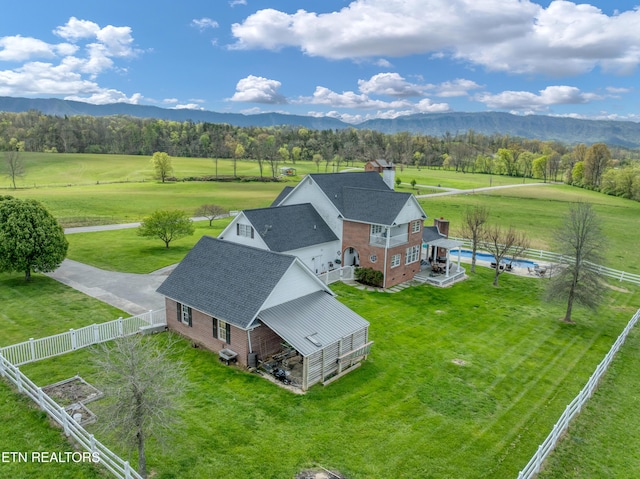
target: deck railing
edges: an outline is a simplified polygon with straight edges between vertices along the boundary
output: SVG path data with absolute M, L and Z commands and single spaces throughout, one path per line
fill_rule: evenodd
M 320 280 L 327 285 L 331 284 L 338 281 L 349 280 L 354 280 L 354 266 L 345 266 L 340 268 L 336 269 L 323 273 L 317 275 Z
M 8 361 L 17 366 L 59 355 L 96 344 L 104 342 L 120 337 L 131 335 L 139 332 L 141 328 L 166 324 L 165 309 L 160 309 L 124 319 L 121 317 L 112 321 L 92 325 L 77 329 L 71 329 L 66 332 L 43 338 L 35 339 L 31 338 L 27 341 L 9 346 L 0 348 L 0 352 Z

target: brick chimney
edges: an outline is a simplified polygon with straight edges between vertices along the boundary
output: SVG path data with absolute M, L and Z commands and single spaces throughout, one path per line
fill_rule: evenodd
M 447 238 L 448 238 L 449 234 L 449 220 L 447 220 L 442 217 L 434 219 L 434 224 L 438 229 L 438 230 L 441 234 Z

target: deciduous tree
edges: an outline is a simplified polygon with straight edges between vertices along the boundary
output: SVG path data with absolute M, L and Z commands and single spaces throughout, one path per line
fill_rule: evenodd
M 159 238 L 165 243 L 166 248 L 169 248 L 169 243 L 173 240 L 192 235 L 195 230 L 192 221 L 184 211 L 178 210 L 157 210 L 151 215 L 145 218 L 137 230 L 137 234 L 144 237 Z
M 482 247 L 494 255 L 495 261 L 495 271 L 493 283 L 494 286 L 499 286 L 499 276 L 505 271 L 499 267 L 505 258 L 509 258 L 509 262 L 516 261 L 528 247 L 529 243 L 528 239 L 524 233 L 519 232 L 512 226 L 505 230 L 497 224 L 486 228 L 481 243 Z
M 204 204 L 199 207 L 195 212 L 195 216 L 199 216 L 206 217 L 209 221 L 209 226 L 212 226 L 212 221 L 217 218 L 228 214 L 228 210 L 223 207 L 219 205 L 211 204 Z
M 138 455 L 138 473 L 147 478 L 146 442 L 150 437 L 164 443 L 179 423 L 178 412 L 185 409 L 184 392 L 188 386 L 185 366 L 171 357 L 175 349 L 171 340 L 161 345 L 149 337 L 135 335 L 118 339 L 108 345 L 102 345 L 96 348 L 97 353 L 92 356 L 98 371 L 97 383 L 109 400 L 97 426 L 104 432 L 114 433 L 129 447 L 137 448 Z
M 604 245 L 604 239 L 601 226 L 596 214 L 591 205 L 587 203 L 578 203 L 569 211 L 565 220 L 555 234 L 556 249 L 568 258 L 567 262 L 549 282 L 546 295 L 548 299 L 563 299 L 567 301 L 567 307 L 563 321 L 572 323 L 572 313 L 574 302 L 592 309 L 597 308 L 603 298 L 604 288 L 598 273 L 589 267 L 588 262 L 597 264 L 602 262 Z
M 171 157 L 165 152 L 155 152 L 152 157 L 151 162 L 154 168 L 155 174 L 156 179 L 160 179 L 163 184 L 169 176 L 173 174 L 173 170 L 172 161 Z
M 34 200 L 28 200 L 17 199 L 10 196 L 0 196 L 0 271 L 23 271 L 28 282 L 31 278 L 31 272 L 49 272 L 54 270 L 59 266 L 66 256 L 68 245 L 63 229 L 42 204 Z
M 463 215 L 461 230 L 461 236 L 471 239 L 472 256 L 471 259 L 471 272 L 475 274 L 476 257 L 479 244 L 484 236 L 484 232 L 489 215 L 489 209 L 484 206 L 476 205 L 466 209 Z
M 12 182 L 13 189 L 17 189 L 16 182 L 16 178 L 24 176 L 25 172 L 25 166 L 19 151 L 17 150 L 11 150 L 6 152 L 5 153 L 5 172 Z

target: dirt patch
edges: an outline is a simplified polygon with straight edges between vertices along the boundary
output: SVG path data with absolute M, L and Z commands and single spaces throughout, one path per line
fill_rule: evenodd
M 451 360 L 452 363 L 461 366 L 466 366 L 467 364 L 468 363 L 464 360 L 455 358 Z
M 78 376 L 53 384 L 43 387 L 42 390 L 50 397 L 65 408 L 74 404 L 80 403 L 84 404 L 102 397 L 103 393 L 85 381 L 80 376 Z
M 616 286 L 606 283 L 605 282 L 605 286 L 612 290 L 619 292 L 625 293 L 629 293 L 630 292 L 628 289 L 621 287 Z

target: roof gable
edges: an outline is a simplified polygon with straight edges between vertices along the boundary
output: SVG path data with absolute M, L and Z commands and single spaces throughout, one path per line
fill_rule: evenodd
M 289 195 L 294 188 L 295 187 L 289 186 L 285 186 L 281 192 L 278 195 L 275 200 L 271 203 L 271 207 L 279 206 L 282 201 Z
M 207 314 L 228 322 L 242 328 L 247 328 L 278 283 L 294 262 L 298 261 L 295 257 L 204 236 L 200 240 L 157 290 L 161 294 Z
M 361 188 L 391 192 L 394 192 L 387 185 L 378 172 L 373 171 L 371 172 L 352 172 L 321 174 L 312 174 L 308 175 L 318 186 L 339 211 L 344 215 L 344 209 L 346 205 L 344 197 L 344 188 Z
M 409 193 L 402 193 L 391 190 L 375 190 L 359 188 L 353 188 L 345 187 L 343 195 L 344 201 L 344 210 L 343 214 L 345 219 L 369 223 L 385 225 L 392 225 L 405 206 L 411 199 L 412 195 Z
M 290 251 L 310 246 L 338 240 L 338 238 L 310 203 L 249 210 L 244 210 L 244 215 L 250 222 L 270 250 L 280 252 Z

